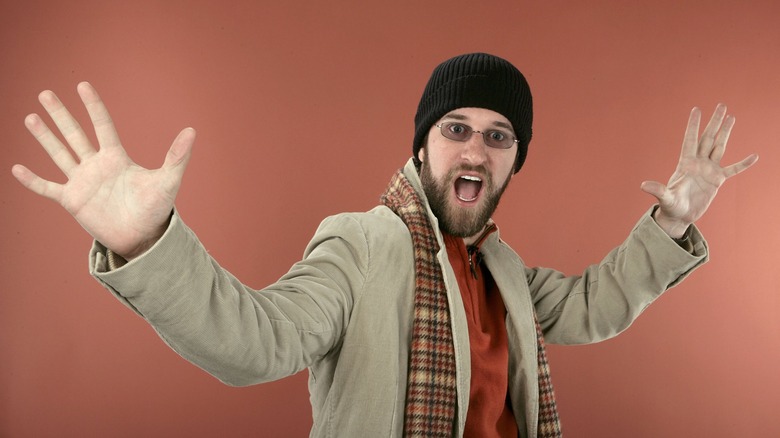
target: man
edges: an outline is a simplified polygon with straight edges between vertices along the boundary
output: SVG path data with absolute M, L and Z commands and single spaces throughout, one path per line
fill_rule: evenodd
M 146 319 L 175 351 L 229 385 L 246 385 L 277 379 L 308 368 L 314 422 L 311 436 L 561 436 L 544 348 L 544 341 L 565 344 L 596 342 L 624 331 L 647 305 L 707 259 L 707 245 L 693 223 L 704 213 L 723 181 L 755 164 L 755 154 L 729 167 L 719 166 L 734 119 L 721 104 L 699 138 L 700 110 L 692 110 L 678 166 L 667 185 L 646 181 L 641 188 L 659 200 L 641 219 L 624 243 L 578 277 L 566 277 L 552 269 L 528 268 L 502 240 L 491 218 L 504 189 L 524 163 L 532 126 L 532 97 L 524 76 L 508 61 L 479 52 L 449 59 L 435 69 L 424 91 L 416 115 L 412 159 L 392 178 L 379 207 L 365 213 L 342 214 L 324 220 L 298 263 L 276 283 L 258 292 L 243 285 L 212 259 L 174 209 L 174 201 L 196 134 L 185 128 L 174 141 L 160 170 L 146 170 L 135 165 L 123 151 L 108 113 L 94 89 L 85 82 L 77 87 L 95 128 L 100 148 L 93 148 L 79 126 L 52 92 L 42 92 L 39 98 L 79 160 L 74 160 L 37 114 L 28 116 L 24 123 L 69 179 L 64 186 L 44 180 L 18 164 L 12 173 L 30 190 L 60 203 L 94 238 L 90 272 L 125 304 Z

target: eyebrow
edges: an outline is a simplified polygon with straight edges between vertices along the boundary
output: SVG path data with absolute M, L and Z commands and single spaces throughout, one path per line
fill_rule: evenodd
M 448 118 L 463 121 L 467 121 L 468 117 L 462 114 L 455 112 L 450 112 L 441 118 Z M 511 125 L 501 121 L 492 121 L 493 125 L 497 127 L 501 127 L 509 130 L 513 132 L 514 131 Z

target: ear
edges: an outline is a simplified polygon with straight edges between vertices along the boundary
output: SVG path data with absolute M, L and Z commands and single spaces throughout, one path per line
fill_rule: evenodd
M 516 154 L 515 159 L 513 163 L 512 171 L 512 175 L 514 175 L 519 172 L 518 163 L 520 160 L 520 151 L 518 147 L 518 150 Z
M 421 142 L 421 145 L 417 152 L 417 158 L 419 162 L 423 162 L 426 160 L 427 156 L 427 148 L 429 133 L 426 133 Z

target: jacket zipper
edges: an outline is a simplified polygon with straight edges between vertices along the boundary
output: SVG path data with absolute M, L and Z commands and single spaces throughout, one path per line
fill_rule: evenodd
M 472 275 L 475 280 L 477 279 L 477 273 L 476 264 L 479 263 L 478 257 L 479 255 L 479 248 L 482 243 L 489 234 L 496 230 L 496 225 L 491 223 L 476 242 L 474 244 L 467 247 L 467 251 L 469 267 Z
M 474 256 L 478 255 L 478 247 L 474 246 L 469 246 L 467 249 L 469 267 L 472 275 L 475 280 L 477 279 L 477 275 L 476 264 L 479 262 L 474 259 L 478 258 Z

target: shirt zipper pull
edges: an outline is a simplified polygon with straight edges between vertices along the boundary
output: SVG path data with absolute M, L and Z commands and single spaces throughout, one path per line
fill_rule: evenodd
M 470 270 L 474 279 L 476 280 L 477 278 L 477 274 L 474 257 L 474 254 L 477 253 L 477 248 L 473 246 L 471 246 L 467 248 L 468 259 Z

